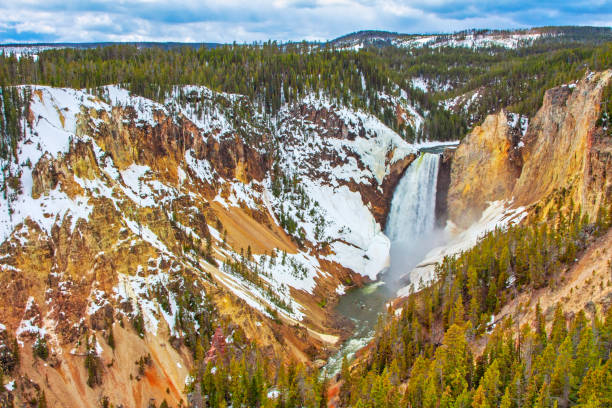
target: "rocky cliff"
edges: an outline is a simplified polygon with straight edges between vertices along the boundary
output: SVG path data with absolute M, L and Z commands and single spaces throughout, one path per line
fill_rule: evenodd
M 603 90 L 612 78 L 612 70 L 599 73 L 590 73 L 578 83 L 552 89 L 546 92 L 542 107 L 533 119 L 524 138 L 524 146 L 522 153 L 524 165 L 513 193 L 517 202 L 524 205 L 530 205 L 543 198 L 550 197 L 547 203 L 542 204 L 545 213 L 553 203 L 554 195 L 562 195 L 566 206 L 572 201 L 574 205 L 579 206 L 594 219 L 601 204 L 611 198 L 611 181 L 607 176 L 610 166 L 610 153 L 612 142 L 597 125 L 597 121 L 600 116 Z
M 579 82 L 547 90 L 542 106 L 534 118 L 530 119 L 526 131 L 518 115 L 503 112 L 488 116 L 482 125 L 475 128 L 460 145 L 453 156 L 450 187 L 448 196 L 449 218 L 457 225 L 464 228 L 479 219 L 489 202 L 502 200 L 512 207 L 525 206 L 543 216 L 554 207 L 558 210 L 560 206 L 579 206 L 594 219 L 601 204 L 610 199 L 611 190 L 609 177 L 611 142 L 597 126 L 602 100 L 602 92 L 612 76 L 611 70 L 599 73 L 590 73 Z
M 327 356 L 347 333 L 329 307 L 346 287 L 374 277 L 388 264 L 389 242 L 381 231 L 395 185 L 417 151 L 371 115 L 336 106 L 312 96 L 270 118 L 240 95 L 219 94 L 202 87 L 181 87 L 164 104 L 135 96 L 115 85 L 92 92 L 36 86 L 22 88 L 31 98 L 23 114 L 24 132 L 14 159 L 2 163 L 5 183 L 0 208 L 0 361 L 12 388 L 8 398 L 17 405 L 45 398 L 50 406 L 99 406 L 106 401 L 117 406 L 145 406 L 165 400 L 173 407 L 186 402 L 185 387 L 199 362 L 197 348 L 206 347 L 214 335 L 249 339 L 268 355 L 310 363 Z
M 509 114 L 502 110 L 497 115 L 489 115 L 481 126 L 476 126 L 466 137 L 455 151 L 452 158 L 451 177 L 447 201 L 449 217 L 456 225 L 466 228 L 479 219 L 489 202 L 507 198 L 511 196 L 516 180 L 520 174 L 522 162 L 518 144 L 518 131 L 509 124 Z
M 448 216 L 445 244 L 430 251 L 416 268 L 407 275 L 413 283 L 422 279 L 426 282 L 435 278 L 435 265 L 447 256 L 459 253 L 475 245 L 481 236 L 492 229 L 523 221 L 526 217 L 546 219 L 550 212 L 567 214 L 579 208 L 594 221 L 602 205 L 609 205 L 612 198 L 611 182 L 608 176 L 611 166 L 612 141 L 597 124 L 601 109 L 603 90 L 612 79 L 612 70 L 598 73 L 588 73 L 582 80 L 546 91 L 542 106 L 532 119 L 504 111 L 488 116 L 482 125 L 475 127 L 452 153 L 448 152 L 444 162 L 450 162 L 450 179 L 445 205 L 436 204 L 439 217 L 446 204 Z M 398 295 L 404 295 L 410 292 L 409 286 L 399 290 Z

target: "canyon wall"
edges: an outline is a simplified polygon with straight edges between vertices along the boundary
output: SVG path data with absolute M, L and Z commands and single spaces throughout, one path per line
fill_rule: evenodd
M 269 357 L 318 365 L 349 335 L 350 323 L 342 322 L 331 308 L 344 289 L 374 278 L 388 263 L 389 240 L 381 233 L 395 185 L 416 155 L 416 150 L 373 116 L 312 97 L 281 110 L 271 121 L 244 97 L 213 92 L 203 87 L 184 87 L 162 104 L 134 95 L 116 85 L 92 92 L 32 85 L 29 107 L 24 114 L 24 132 L 14 160 L 3 162 L 4 194 L 0 200 L 0 362 L 13 391 L 1 394 L 0 403 L 19 405 L 45 397 L 49 406 L 97 407 L 106 401 L 117 406 L 145 406 L 165 400 L 172 406 L 186 403 L 192 374 L 202 369 L 202 356 L 215 332 L 234 341 L 226 347 L 239 354 L 248 341 Z
M 603 89 L 609 82 L 612 75 L 612 71 L 590 73 L 576 83 L 546 90 L 542 106 L 523 131 L 518 116 L 503 111 L 487 117 L 483 124 L 473 129 L 462 142 L 453 155 L 450 186 L 448 196 L 449 219 L 457 226 L 465 228 L 479 219 L 489 202 L 504 200 L 507 206 L 524 206 L 543 216 L 555 206 L 579 206 L 594 219 L 602 203 L 611 198 L 611 182 L 607 175 L 610 169 L 612 142 L 596 124 L 599 117 Z

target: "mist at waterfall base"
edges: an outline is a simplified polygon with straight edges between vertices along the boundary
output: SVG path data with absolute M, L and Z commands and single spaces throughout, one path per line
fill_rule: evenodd
M 429 251 L 436 247 L 444 245 L 448 237 L 442 228 L 434 228 L 434 229 L 414 239 L 410 240 L 394 241 L 391 243 L 390 256 L 390 267 L 386 272 L 384 278 L 387 284 L 392 284 L 398 289 L 411 283 L 415 283 L 415 288 L 419 286 L 418 278 L 412 277 L 414 281 L 410 281 L 410 272 L 414 270 L 425 257 Z
M 398 283 L 402 286 L 417 282 L 409 282 L 409 274 L 420 262 L 430 250 L 444 243 L 446 239 L 444 229 L 436 227 L 435 213 L 438 171 L 440 156 L 434 153 L 422 153 L 406 170 L 395 190 L 392 201 L 385 232 L 391 241 L 391 248 L 390 253 L 391 265 L 384 278 L 389 283 Z

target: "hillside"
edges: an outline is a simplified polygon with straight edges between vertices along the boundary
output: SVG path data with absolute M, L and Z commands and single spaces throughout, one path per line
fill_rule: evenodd
M 108 46 L 102 48 L 36 50 L 36 57 L 0 55 L 0 406 L 607 406 L 611 343 L 610 273 L 612 43 L 606 42 L 610 30 L 560 27 L 516 31 L 467 31 L 446 36 L 408 36 L 364 31 L 338 40 L 331 49 L 312 44 L 268 44 L 211 48 Z M 338 376 L 325 378 L 325 362 L 350 338 L 354 322 L 334 311 L 339 297 L 384 277 L 392 258 L 390 235 L 386 226 L 396 187 L 427 153 L 454 141 L 441 157 L 428 153 L 428 163 L 434 163 L 431 222 L 445 227 L 445 243 L 392 285 L 395 298 L 389 299 L 369 346 L 353 362 L 346 361 Z
M 452 33 L 442 33 L 429 35 L 419 34 L 404 34 L 381 31 L 362 31 L 349 34 L 330 41 L 326 45 L 340 49 L 357 51 L 371 46 L 380 47 L 390 46 L 404 48 L 417 48 L 428 47 L 432 48 L 449 47 L 486 48 L 491 47 L 516 48 L 533 46 L 537 42 L 543 43 L 548 42 L 582 42 L 589 43 L 610 41 L 612 37 L 612 30 L 607 27 L 541 27 L 532 29 L 514 30 L 468 30 Z
M 44 343 L 46 363 L 20 364 L 21 380 L 40 384 L 43 378 L 53 384 L 45 399 L 93 406 L 102 395 L 117 403 L 140 405 L 139 395 L 175 401 L 185 399 L 183 391 L 189 368 L 195 365 L 197 338 L 210 338 L 218 325 L 228 335 L 238 329 L 261 345 L 268 356 L 307 362 L 326 357 L 327 349 L 348 333 L 338 326 L 338 318 L 325 307 L 354 282 L 375 278 L 388 262 L 389 239 L 380 232 L 395 184 L 417 151 L 370 114 L 336 107 L 326 100 L 313 97 L 281 110 L 273 121 L 266 120 L 245 97 L 216 93 L 202 87 L 177 87 L 163 105 L 111 85 L 95 92 L 26 85 L 13 90 L 22 104 L 17 143 L 4 162 L 4 196 L 2 205 L 2 326 L 26 351 Z M 152 355 L 151 372 L 175 391 L 169 397 L 153 382 L 127 382 L 135 360 L 144 355 Z M 105 367 L 99 387 L 85 387 L 84 356 L 91 355 Z M 112 332 L 116 351 L 106 346 Z M 419 116 L 405 116 L 418 124 Z M 12 347 L 8 337 L 2 347 Z
M 379 325 L 373 341 L 351 367 L 346 361 L 332 393 L 336 406 L 400 406 L 429 407 L 437 404 L 510 407 L 529 406 L 607 406 L 610 402 L 612 295 L 610 238 L 612 190 L 609 181 L 611 139 L 598 124 L 612 78 L 612 71 L 590 74 L 576 83 L 547 90 L 542 106 L 523 133 L 518 122 L 504 111 L 488 117 L 482 127 L 476 127 L 451 155 L 450 183 L 448 195 L 449 233 L 454 234 L 455 223 L 463 226 L 445 247 L 434 249 L 410 275 L 412 285 L 399 291 L 400 296 L 390 306 L 385 324 Z

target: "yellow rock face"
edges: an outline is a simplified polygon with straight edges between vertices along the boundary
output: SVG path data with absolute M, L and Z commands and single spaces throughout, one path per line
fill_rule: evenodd
M 533 120 L 524 139 L 523 159 L 525 163 L 513 193 L 518 204 L 529 205 L 562 190 L 568 190 L 563 193 L 566 203 L 571 199 L 591 216 L 595 215 L 605 195 L 609 195 L 610 182 L 606 177 L 605 169 L 610 170 L 610 151 L 612 143 L 600 133 L 596 127 L 596 122 L 600 114 L 600 107 L 603 90 L 612 77 L 612 71 L 608 71 L 588 75 L 573 88 L 565 86 L 552 89 L 546 92 L 542 107 Z
M 517 177 L 520 173 L 520 158 L 518 154 L 516 145 L 512 139 L 512 130 L 508 124 L 507 114 L 503 110 L 495 115 L 489 115 L 481 126 L 477 126 L 473 130 L 458 147 L 453 156 L 451 171 L 451 182 L 448 194 L 448 204 L 449 217 L 457 226 L 466 227 L 478 219 L 489 201 L 496 201 L 510 196 Z
M 602 91 L 612 77 L 612 70 L 599 73 L 591 73 L 573 86 L 562 86 L 548 90 L 544 97 L 543 104 L 535 117 L 531 119 L 526 133 L 521 139 L 510 126 L 504 112 L 488 116 L 483 124 L 474 128 L 457 149 L 453 157 L 448 198 L 449 218 L 459 227 L 466 227 L 479 218 L 489 201 L 506 200 L 516 206 L 521 205 L 536 209 L 541 216 L 552 208 L 553 203 L 558 207 L 579 206 L 594 218 L 601 204 L 612 196 L 612 185 L 607 175 L 612 168 L 612 142 L 595 126 L 600 113 Z

